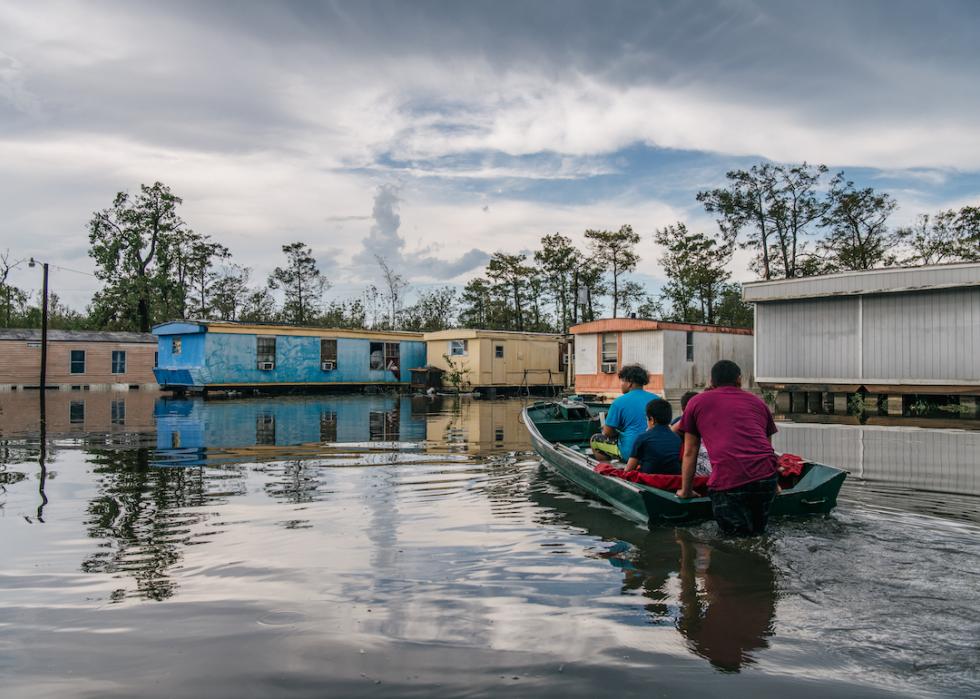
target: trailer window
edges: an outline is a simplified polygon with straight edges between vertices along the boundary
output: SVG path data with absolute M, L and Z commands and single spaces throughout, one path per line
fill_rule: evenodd
M 276 360 L 276 337 L 258 336 L 256 339 L 256 347 L 257 365 L 259 369 L 267 369 L 274 368 Z
M 617 363 L 618 359 L 618 337 L 616 333 L 606 333 L 602 335 L 602 363 Z
M 70 374 L 85 374 L 85 368 L 86 352 L 83 350 L 70 350 Z
M 126 351 L 114 350 L 111 357 L 111 373 L 116 374 L 122 374 L 126 373 Z
M 384 369 L 384 343 L 370 342 L 369 369 L 373 371 L 379 371 Z
M 462 339 L 464 340 L 449 340 L 449 352 L 450 356 L 467 356 L 468 350 L 468 340 Z
M 328 363 L 332 363 L 334 370 L 337 366 L 337 339 L 321 339 L 320 346 L 320 357 L 321 365 Z
M 179 338 L 172 339 L 171 349 L 172 355 L 180 355 L 182 350 L 182 340 L 183 339 Z
M 504 345 L 495 345 L 495 358 L 504 358 Z
M 694 331 L 686 331 L 686 360 L 690 362 L 694 361 Z

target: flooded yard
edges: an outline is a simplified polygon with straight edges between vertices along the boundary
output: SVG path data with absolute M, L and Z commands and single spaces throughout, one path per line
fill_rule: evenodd
M 645 530 L 584 496 L 548 470 L 531 450 L 520 418 L 521 402 L 397 396 L 317 396 L 222 400 L 176 400 L 152 393 L 48 393 L 47 441 L 38 440 L 36 394 L 0 394 L 0 694 L 13 697 L 626 696 L 948 697 L 980 695 L 980 432 L 959 429 L 781 423 L 777 447 L 851 470 L 837 510 L 826 518 L 776 521 L 762 540 L 734 541 L 720 537 L 714 524 Z

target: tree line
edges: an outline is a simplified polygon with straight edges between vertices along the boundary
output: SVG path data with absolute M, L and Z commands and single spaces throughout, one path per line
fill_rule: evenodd
M 742 303 L 740 285 L 731 281 L 730 262 L 738 248 L 751 252 L 750 268 L 760 279 L 777 279 L 892 266 L 980 260 L 980 208 L 969 206 L 920 215 L 911 226 L 893 227 L 887 223 L 898 204 L 889 193 L 858 187 L 841 172 L 831 176 L 826 165 L 760 163 L 746 170 L 728 171 L 725 186 L 698 192 L 695 199 L 717 220 L 717 232 L 694 231 L 683 220 L 656 230 L 651 238 L 664 250 L 658 259 L 668 280 L 656 295 L 631 277 L 641 261 L 637 251 L 642 237 L 628 224 L 614 230 L 585 230 L 583 248 L 562 232 L 543 235 L 536 250 L 493 253 L 483 271 L 460 290 L 450 285 L 416 290 L 382 255 L 376 255 L 378 283 L 368 284 L 360 295 L 328 301 L 324 298 L 330 284 L 304 241 L 282 246 L 283 261 L 263 280 L 254 280 L 252 269 L 234 263 L 229 248 L 190 228 L 177 212 L 182 200 L 164 184 L 142 185 L 134 196 L 120 191 L 108 208 L 94 213 L 88 224 L 89 250 L 101 286 L 83 314 L 67 308 L 53 293 L 48 301 L 51 327 L 148 331 L 157 322 L 186 318 L 340 327 L 431 331 L 455 326 L 528 331 L 564 332 L 574 324 L 596 319 L 606 314 L 736 326 L 752 326 L 751 308 Z M 0 323 L 5 327 L 39 327 L 40 301 L 8 282 L 10 272 L 24 261 L 12 259 L 9 251 L 0 255 Z

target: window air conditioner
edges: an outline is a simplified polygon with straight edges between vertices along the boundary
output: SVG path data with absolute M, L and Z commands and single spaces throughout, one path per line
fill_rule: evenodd
M 259 362 L 258 367 L 260 370 L 269 371 L 273 370 L 275 367 L 275 362 L 271 362 L 267 361 L 268 362 Z
M 616 363 L 602 363 L 601 368 L 602 373 L 606 373 L 608 374 L 612 373 L 616 373 Z
M 321 370 L 326 371 L 332 371 L 336 369 L 336 361 L 321 361 Z

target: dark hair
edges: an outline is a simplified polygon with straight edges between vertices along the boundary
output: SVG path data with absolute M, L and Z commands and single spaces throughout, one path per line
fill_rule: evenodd
M 662 425 L 669 425 L 672 418 L 672 409 L 668 401 L 660 398 L 649 401 L 646 407 L 646 413 L 648 418 L 654 420 L 655 424 Z
M 618 377 L 622 380 L 638 386 L 646 386 L 649 382 L 649 375 L 645 368 L 639 364 L 630 364 L 622 367 L 618 373 Z
M 684 393 L 680 400 L 681 411 L 685 410 L 687 405 L 690 400 L 698 394 L 697 392 L 693 391 L 688 392 Z
M 736 386 L 739 378 L 742 375 L 741 370 L 737 364 L 730 360 L 721 360 L 714 364 L 711 370 L 711 379 L 712 385 L 716 387 L 727 386 Z

